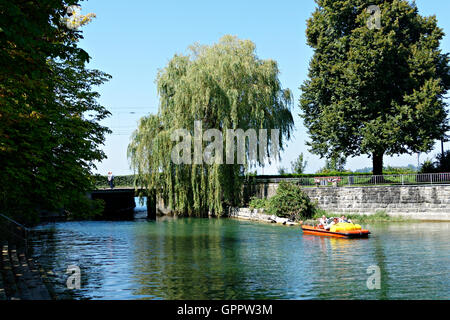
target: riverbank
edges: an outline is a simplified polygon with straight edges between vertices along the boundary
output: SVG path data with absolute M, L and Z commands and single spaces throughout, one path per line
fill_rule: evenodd
M 403 216 L 411 219 L 425 221 L 450 221 L 450 185 L 446 184 L 406 185 L 391 186 L 387 185 L 375 186 L 352 186 L 330 187 L 301 187 L 302 191 L 322 210 L 338 215 L 361 215 L 374 214 L 379 211 L 384 211 L 391 216 Z M 263 181 L 253 186 L 249 192 L 251 199 L 255 199 L 254 202 L 256 208 L 262 208 L 261 204 L 275 196 L 282 181 L 275 180 L 271 180 Z
M 53 300 L 57 298 L 53 293 L 50 284 L 45 280 L 45 276 L 42 269 L 38 267 L 37 263 L 32 259 L 27 256 L 25 248 L 18 247 L 5 241 L 1 244 L 2 254 L 0 262 L 0 300 Z
M 389 214 L 384 211 L 379 211 L 372 214 L 346 214 L 346 217 L 357 223 L 395 222 L 426 222 L 437 221 L 448 222 L 447 220 L 431 219 L 425 219 L 427 215 L 421 215 L 422 219 L 419 219 L 408 216 L 396 214 Z M 275 217 L 266 213 L 264 209 L 240 208 L 230 208 L 228 217 L 235 219 L 246 220 L 267 223 L 273 223 L 285 224 L 286 219 L 277 218 L 280 220 L 275 221 Z M 312 218 L 305 221 L 306 223 L 313 222 L 323 215 L 330 217 L 336 216 L 337 217 L 342 215 L 319 210 L 317 214 Z M 298 221 L 297 223 L 289 223 L 286 225 L 299 225 Z
M 245 220 L 261 222 L 268 223 L 273 223 L 285 225 L 292 226 L 301 225 L 297 222 L 292 222 L 285 218 L 275 217 L 277 216 L 265 214 L 263 209 L 238 208 L 231 208 L 229 211 L 228 217 L 231 218 Z

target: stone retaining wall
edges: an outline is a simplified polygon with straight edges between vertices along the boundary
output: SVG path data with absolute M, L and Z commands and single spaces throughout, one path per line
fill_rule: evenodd
M 415 219 L 428 220 L 450 220 L 450 185 L 421 185 L 419 186 L 384 186 L 362 187 L 341 187 L 337 188 L 331 187 L 304 188 L 304 190 L 312 200 L 317 202 L 320 208 L 332 213 L 336 213 L 343 214 L 347 213 L 362 214 L 372 214 L 378 211 L 384 211 L 391 215 L 399 215 Z M 276 183 L 258 184 L 254 190 L 257 196 L 263 198 L 269 198 L 275 194 L 278 184 Z
M 260 209 L 260 210 L 256 209 L 242 208 L 230 208 L 229 211 L 229 217 L 253 221 L 257 221 L 271 223 L 271 216 L 266 214 L 264 214 L 264 210 Z
M 418 186 L 384 186 L 362 187 L 331 187 L 305 188 L 303 189 L 313 201 L 317 202 L 320 208 L 330 213 L 341 214 L 373 214 L 379 211 L 384 211 L 388 214 L 394 216 L 404 216 L 412 219 L 425 220 L 429 220 L 450 221 L 450 185 L 422 185 Z M 275 194 L 279 183 L 270 182 L 262 184 L 252 185 L 249 196 L 254 195 L 261 198 L 270 198 Z M 231 209 L 230 216 L 249 220 L 266 221 L 268 216 L 261 211 L 247 209 Z M 167 214 L 171 211 L 164 206 L 164 202 L 159 199 L 157 207 L 158 214 Z

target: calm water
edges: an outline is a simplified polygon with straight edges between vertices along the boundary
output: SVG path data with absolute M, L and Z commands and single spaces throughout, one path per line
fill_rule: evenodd
M 34 232 L 32 244 L 34 255 L 47 270 L 51 270 L 58 289 L 64 287 L 68 276 L 65 272 L 69 265 L 78 265 L 82 271 L 81 289 L 74 291 L 75 298 L 80 299 L 450 299 L 450 223 L 404 223 L 374 224 L 368 226 L 373 234 L 369 239 L 361 240 L 336 239 L 313 236 L 303 236 L 299 227 L 287 227 L 223 219 L 181 219 L 163 218 L 155 222 L 140 220 L 129 222 L 69 222 L 40 225 Z M 368 266 L 379 266 L 381 270 L 381 289 L 373 291 L 367 290 Z

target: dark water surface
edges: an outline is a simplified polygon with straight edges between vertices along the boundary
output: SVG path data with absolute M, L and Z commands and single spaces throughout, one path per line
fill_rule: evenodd
M 140 220 L 128 222 L 69 222 L 45 224 L 36 228 L 31 241 L 34 256 L 44 268 L 53 272 L 53 279 L 60 290 L 65 288 L 68 276 L 65 272 L 70 264 L 81 267 L 81 289 L 72 291 L 76 299 L 450 299 L 450 223 L 388 223 L 367 225 L 373 234 L 369 239 L 361 240 L 338 239 L 303 235 L 299 227 L 287 227 L 225 219 L 184 219 L 162 218 L 155 222 Z M 371 273 L 367 273 L 369 266 L 378 266 L 381 271 L 381 290 L 369 290 L 366 283 Z

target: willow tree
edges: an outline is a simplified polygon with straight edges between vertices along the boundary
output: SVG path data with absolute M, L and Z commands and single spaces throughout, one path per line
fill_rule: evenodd
M 289 138 L 293 125 L 293 118 L 290 111 L 292 104 L 292 95 L 289 89 L 283 89 L 278 77 L 279 71 L 276 61 L 270 60 L 263 60 L 257 57 L 254 43 L 231 36 L 225 36 L 218 43 L 211 46 L 194 45 L 189 48 L 189 55 L 175 55 L 164 69 L 159 72 L 156 82 L 160 101 L 158 114 L 141 118 L 138 129 L 134 132 L 128 151 L 131 164 L 137 175 L 137 185 L 155 191 L 164 198 L 170 208 L 178 215 L 204 216 L 208 214 L 220 215 L 224 214 L 226 207 L 236 205 L 240 202 L 243 179 L 251 166 L 264 165 L 264 161 L 260 158 L 252 162 L 249 156 L 249 140 L 245 145 L 245 158 L 243 163 L 224 164 L 217 161 L 185 163 L 179 164 L 172 161 L 171 155 L 178 142 L 171 139 L 177 130 L 184 129 L 191 135 L 195 136 L 195 122 L 201 121 L 202 129 L 216 129 L 224 133 L 223 148 L 222 153 L 234 142 L 225 133 L 229 129 L 241 129 L 245 131 L 249 129 L 278 129 L 280 134 L 274 138 L 269 134 L 264 145 L 260 142 L 258 148 L 263 150 L 268 159 L 279 158 L 279 151 L 283 149 L 283 143 Z M 215 138 L 200 140 L 202 148 L 206 148 Z M 275 143 L 279 146 L 278 151 L 272 150 Z
M 445 32 L 437 26 L 436 16 L 424 17 L 420 15 L 415 4 L 404 0 L 338 0 L 334 1 L 316 0 L 318 7 L 308 21 L 307 42 L 314 50 L 314 55 L 310 63 L 309 76 L 301 88 L 300 108 L 311 139 L 309 143 L 312 152 L 328 158 L 368 155 L 373 159 L 373 174 L 382 174 L 384 155 L 410 154 L 431 151 L 436 139 L 443 138 L 448 128 L 444 97 L 450 86 L 448 54 L 443 54 L 439 46 Z

